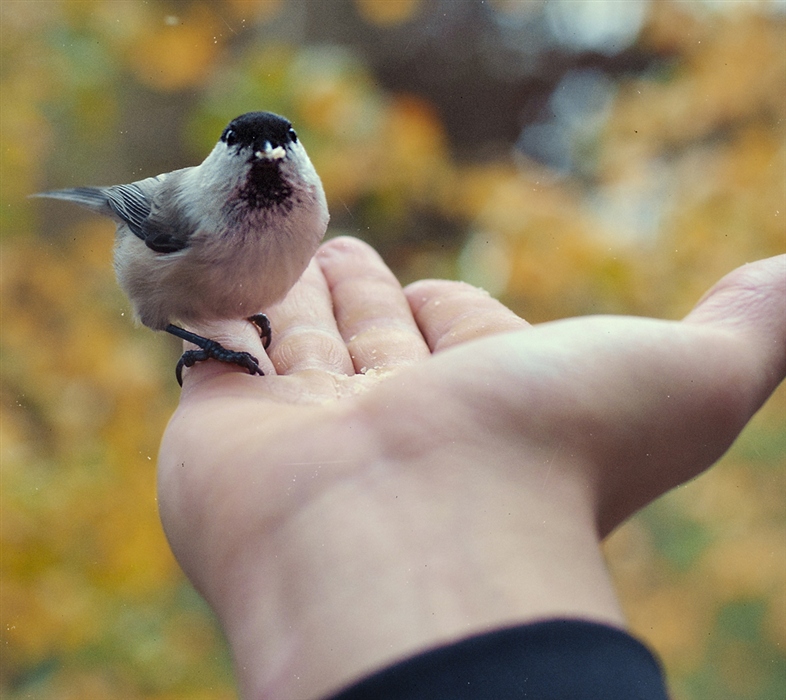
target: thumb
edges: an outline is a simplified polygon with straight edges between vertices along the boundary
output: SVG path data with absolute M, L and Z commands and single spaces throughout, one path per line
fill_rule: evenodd
M 683 321 L 687 323 L 726 329 L 742 341 L 759 375 L 758 402 L 760 406 L 786 375 L 786 254 L 743 265 L 728 274 L 709 290 Z

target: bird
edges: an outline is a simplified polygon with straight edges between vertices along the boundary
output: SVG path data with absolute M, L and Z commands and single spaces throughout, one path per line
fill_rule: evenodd
M 211 358 L 243 367 L 252 375 L 263 375 L 258 359 L 249 353 L 230 349 L 194 330 L 206 322 L 245 318 L 256 325 L 266 349 L 271 341 L 271 327 L 264 310 L 282 299 L 301 276 L 326 233 L 329 215 L 325 192 L 317 173 L 289 119 L 271 112 L 249 112 L 232 119 L 203 163 L 126 184 L 102 187 L 79 187 L 37 193 L 31 196 L 70 201 L 116 221 L 114 268 L 118 283 L 130 300 L 135 321 L 156 331 L 164 331 L 197 345 L 198 349 L 184 352 L 175 368 L 176 379 L 182 387 L 182 369 Z

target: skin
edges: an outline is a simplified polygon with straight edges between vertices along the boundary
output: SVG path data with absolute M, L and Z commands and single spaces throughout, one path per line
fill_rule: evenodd
M 275 334 L 267 357 L 249 323 L 226 323 L 207 330 L 229 346 L 258 355 L 267 377 L 253 377 L 211 360 L 186 371 L 182 399 L 164 435 L 159 460 L 159 501 L 164 529 L 186 574 L 214 609 L 231 645 L 243 698 L 297 700 L 325 697 L 374 670 L 426 648 L 507 625 L 566 615 L 626 627 L 598 545 L 601 539 L 635 511 L 714 464 L 786 374 L 786 255 L 746 265 L 721 280 L 683 321 L 591 316 L 531 326 L 486 294 L 463 283 L 425 280 L 403 289 L 375 252 L 356 239 L 340 238 L 324 244 L 299 283 L 269 314 Z

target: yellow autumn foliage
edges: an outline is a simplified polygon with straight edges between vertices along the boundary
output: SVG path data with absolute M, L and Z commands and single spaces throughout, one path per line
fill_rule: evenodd
M 354 0 L 358 11 L 365 20 L 376 25 L 383 26 L 396 25 L 413 19 L 416 15 L 422 4 L 420 0 Z
M 206 74 L 214 64 L 227 28 L 219 26 L 221 20 L 210 11 L 210 5 L 196 4 L 184 15 L 168 15 L 143 31 L 129 48 L 128 62 L 139 81 L 160 90 L 176 90 L 200 84 L 205 80 Z

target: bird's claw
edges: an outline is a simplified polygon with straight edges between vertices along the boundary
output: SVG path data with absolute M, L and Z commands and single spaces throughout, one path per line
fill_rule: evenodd
M 266 314 L 262 313 L 251 315 L 247 320 L 257 327 L 265 350 L 267 350 L 270 344 L 272 337 L 272 331 L 270 322 Z

